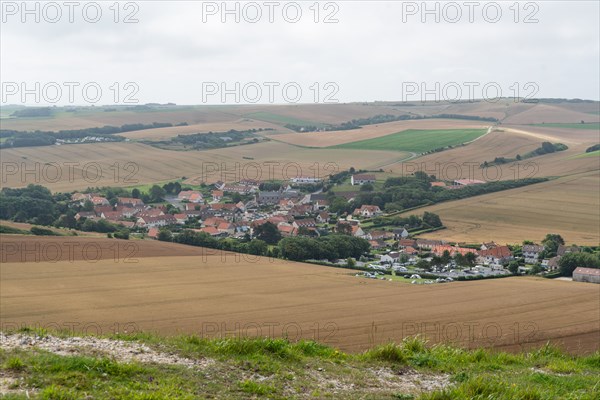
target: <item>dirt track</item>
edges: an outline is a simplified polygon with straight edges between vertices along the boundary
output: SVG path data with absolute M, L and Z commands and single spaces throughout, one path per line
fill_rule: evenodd
M 149 330 L 165 334 L 194 333 L 204 336 L 248 335 L 285 336 L 293 340 L 301 337 L 319 340 L 349 351 L 359 351 L 372 345 L 423 333 L 433 342 L 447 341 L 466 346 L 482 346 L 518 349 L 530 342 L 538 345 L 550 340 L 561 344 L 572 352 L 584 353 L 600 348 L 600 298 L 598 285 L 531 278 L 515 278 L 419 286 L 394 282 L 369 280 L 355 277 L 347 270 L 305 264 L 221 254 L 182 257 L 180 247 L 171 247 L 171 256 L 140 257 L 137 263 L 125 263 L 111 259 L 97 261 L 2 263 L 0 270 L 0 321 L 4 330 L 24 325 L 107 333 L 116 330 Z M 160 244 L 155 252 L 168 250 Z

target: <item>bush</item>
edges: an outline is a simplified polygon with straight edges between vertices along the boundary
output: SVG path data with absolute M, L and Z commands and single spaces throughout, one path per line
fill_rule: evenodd
M 60 236 L 60 235 L 53 231 L 49 229 L 37 227 L 32 227 L 30 230 L 31 233 L 35 235 L 44 236 Z

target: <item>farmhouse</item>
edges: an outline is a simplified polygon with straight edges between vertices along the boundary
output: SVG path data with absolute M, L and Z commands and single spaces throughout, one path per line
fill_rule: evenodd
M 140 206 L 144 206 L 144 202 L 140 199 L 135 198 L 119 197 L 117 199 L 117 204 L 121 206 L 133 207 Z
M 351 176 L 351 185 L 362 185 L 368 183 L 374 183 L 376 179 L 374 174 L 357 174 Z
M 540 253 L 544 250 L 544 247 L 540 245 L 524 245 L 522 249 L 522 253 L 525 261 L 525 263 L 532 264 L 536 263 L 538 262 Z
M 374 205 L 362 205 L 361 208 L 358 208 L 354 210 L 353 215 L 356 215 L 368 218 L 380 215 L 382 214 L 382 212 L 378 206 Z
M 479 251 L 479 261 L 485 265 L 500 266 L 504 263 L 512 259 L 512 252 L 508 246 L 499 246 L 497 247 L 493 247 L 489 249 Z
M 409 233 L 405 228 L 399 229 L 398 228 L 393 230 L 394 238 L 394 239 L 398 240 L 399 238 L 400 240 L 407 239 L 409 235 Z M 414 245 L 414 242 L 413 244 L 410 245 Z
M 573 280 L 578 282 L 582 282 L 599 283 L 600 285 L 600 269 L 594 268 L 587 268 L 577 267 L 573 273 Z

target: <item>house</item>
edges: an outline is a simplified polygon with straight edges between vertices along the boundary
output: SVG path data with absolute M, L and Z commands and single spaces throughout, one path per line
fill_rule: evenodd
M 486 265 L 496 266 L 497 267 L 513 259 L 512 252 L 508 246 L 499 246 L 488 249 L 479 251 L 479 262 L 480 262 Z
M 174 214 L 175 219 L 177 224 L 185 224 L 188 219 L 188 215 L 184 213 L 179 213 L 181 214 Z
M 83 193 L 75 192 L 77 193 L 73 193 L 71 197 L 71 201 L 76 202 L 78 202 L 83 205 L 87 200 L 91 200 L 92 196 L 91 194 L 87 193 Z
M 227 235 L 227 233 L 222 231 L 219 231 L 216 227 L 210 226 L 209 227 L 205 227 L 198 230 L 199 232 L 203 232 L 208 234 L 214 237 L 223 237 Z
M 227 235 L 232 235 L 235 231 L 235 227 L 233 224 L 226 222 L 222 222 L 216 227 L 219 232 L 223 232 L 229 234 Z
M 95 205 L 104 206 L 106 206 L 110 205 L 109 201 L 104 197 L 98 196 L 94 196 L 89 200 Z
M 154 239 L 158 239 L 159 229 L 155 227 L 151 227 L 148 231 L 147 236 Z
M 260 180 L 245 178 L 239 181 L 239 182 L 241 185 L 250 186 L 258 188 L 260 185 Z
M 596 268 L 587 268 L 577 267 L 573 273 L 573 281 L 581 282 L 600 283 L 600 269 Z
M 351 176 L 351 185 L 362 185 L 368 183 L 374 183 L 376 179 L 374 174 L 356 174 Z
M 387 244 L 382 240 L 370 240 L 368 241 L 371 247 L 371 248 L 376 250 L 381 249 L 387 247 Z
M 380 230 L 374 230 L 370 232 L 369 233 L 369 234 L 372 240 L 385 240 L 392 239 L 394 238 L 394 234 L 392 232 Z
M 407 239 L 410 234 L 409 233 L 405 228 L 401 228 L 403 229 L 393 229 L 394 239 L 398 240 Z
M 391 252 L 383 256 L 382 254 L 380 257 L 380 263 L 384 263 L 391 264 L 397 262 L 400 256 L 400 253 L 398 252 Z
M 178 223 L 176 219 L 173 215 L 167 214 L 166 215 L 150 216 L 145 216 L 137 218 L 137 225 L 143 227 L 157 227 L 170 225 Z
M 185 191 L 181 191 L 178 195 L 178 199 L 181 201 L 187 201 L 191 203 L 199 203 L 203 201 L 203 197 L 201 193 L 199 191 L 189 190 L 183 190 Z
M 277 228 L 283 237 L 287 237 L 296 236 L 297 234 L 297 229 L 293 226 L 289 224 L 284 223 L 277 225 Z
M 544 250 L 544 246 L 538 245 L 532 244 L 534 245 L 523 245 L 522 252 L 525 262 L 525 263 L 529 264 L 533 264 L 538 262 L 540 253 Z
M 402 253 L 410 255 L 413 255 L 418 254 L 418 250 L 411 246 L 406 246 L 402 251 Z
M 561 257 L 560 256 L 556 256 L 549 259 L 545 260 L 542 261 L 542 266 L 544 267 L 549 271 L 556 271 L 560 268 L 558 263 Z
M 308 218 L 304 219 L 300 219 L 296 220 L 291 225 L 297 229 L 304 228 L 315 228 L 316 226 L 316 221 L 312 218 Z
M 557 251 L 557 256 L 562 256 L 568 253 L 577 253 L 581 252 L 581 249 L 579 247 L 575 246 L 569 246 L 559 245 Z
M 257 202 L 262 205 L 271 205 L 278 204 L 282 197 L 281 193 L 278 191 L 261 191 L 260 193 L 259 191 Z
M 382 214 L 382 212 L 378 206 L 374 205 L 362 205 L 361 208 L 358 208 L 354 210 L 353 215 L 368 218 L 374 217 Z
M 400 239 L 398 243 L 398 246 L 401 248 L 412 247 L 417 247 L 416 240 L 410 239 Z
M 365 238 L 366 234 L 365 233 L 360 226 L 356 225 L 351 226 L 351 230 L 352 236 L 361 238 Z
M 439 240 L 420 239 L 416 239 L 416 244 L 419 248 L 424 249 L 430 250 L 434 247 L 443 245 L 443 242 Z
M 446 187 L 446 183 L 441 181 L 437 181 L 435 182 L 431 182 L 431 187 L 440 187 L 444 188 Z
M 329 219 L 329 213 L 325 211 L 323 211 L 317 214 L 316 219 L 319 223 L 327 223 Z
M 482 184 L 487 183 L 484 181 L 472 179 L 458 179 L 453 182 L 455 186 L 467 186 L 471 185 Z
M 498 246 L 499 245 L 492 241 L 492 242 L 485 243 L 485 242 L 481 244 L 480 250 L 488 250 L 493 248 L 498 247 Z
M 82 218 L 91 219 L 95 219 L 96 217 L 96 213 L 93 211 L 80 211 L 74 216 L 75 220 L 79 221 Z
M 442 256 L 446 250 L 449 252 L 451 256 L 453 256 L 459 253 L 463 256 L 470 252 L 470 253 L 477 254 L 476 250 L 469 248 L 464 248 L 456 246 L 444 245 L 436 245 L 431 248 L 431 252 L 438 256 Z
M 316 211 L 327 209 L 329 206 L 329 201 L 327 200 L 316 200 L 313 204 L 313 210 Z
M 135 198 L 123 197 L 117 197 L 117 205 L 130 207 L 143 206 L 144 206 L 144 202 L 140 199 Z
M 222 199 L 224 194 L 222 190 L 213 190 L 211 193 L 213 200 L 213 201 L 217 202 L 221 200 Z

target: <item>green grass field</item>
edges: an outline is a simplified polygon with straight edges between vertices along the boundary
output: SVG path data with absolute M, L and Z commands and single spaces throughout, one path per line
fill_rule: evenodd
M 583 153 L 571 156 L 567 159 L 578 159 L 592 157 L 596 157 L 600 156 L 600 150 L 596 150 L 588 153 Z
M 552 123 L 534 124 L 534 126 L 547 127 L 563 128 L 574 129 L 599 130 L 600 130 L 600 123 L 596 122 L 594 123 L 587 123 L 583 124 L 579 123 Z
M 484 399 L 506 400 L 513 399 L 571 399 L 590 400 L 600 398 L 600 352 L 587 356 L 571 356 L 549 345 L 531 351 L 514 354 L 481 349 L 465 350 L 445 345 L 431 346 L 417 338 L 408 338 L 398 344 L 391 343 L 373 348 L 361 354 L 348 354 L 312 341 L 289 342 L 283 339 L 237 339 L 231 338 L 209 339 L 193 336 L 161 337 L 142 333 L 135 335 L 116 335 L 119 340 L 143 343 L 163 353 L 177 355 L 192 360 L 212 360 L 199 369 L 182 365 L 152 364 L 135 361 L 125 362 L 97 352 L 81 350 L 68 355 L 39 350 L 35 346 L 24 349 L 0 349 L 0 374 L 12 380 L 7 389 L 13 392 L 2 397 L 8 399 L 176 399 L 254 399 L 258 398 L 279 399 L 414 399 L 427 400 Z M 396 383 L 404 375 L 439 383 L 446 388 L 424 390 Z M 42 341 L 46 332 L 30 332 Z
M 281 125 L 291 124 L 301 126 L 315 126 L 319 128 L 326 126 L 325 124 L 317 122 L 312 121 L 308 121 L 280 115 L 272 113 L 264 112 L 256 112 L 254 113 L 246 114 L 243 116 L 250 118 L 273 123 Z
M 406 151 L 420 153 L 430 151 L 434 149 L 459 145 L 473 140 L 485 134 L 487 129 L 454 129 L 452 130 L 408 130 L 392 134 L 377 138 L 364 140 L 333 146 L 331 148 L 354 149 L 369 150 Z

